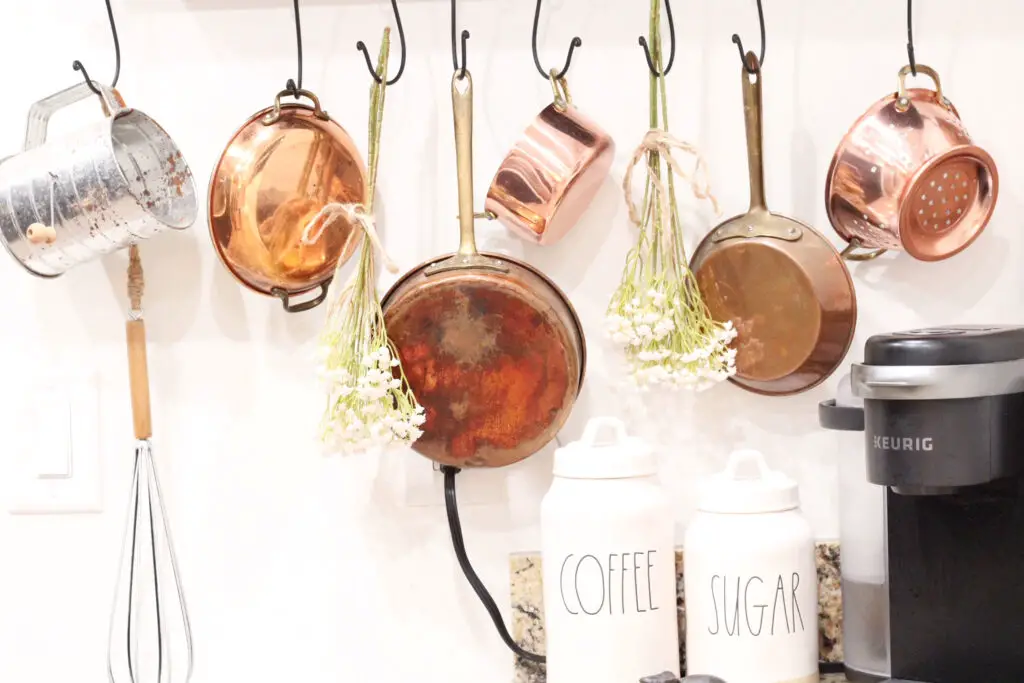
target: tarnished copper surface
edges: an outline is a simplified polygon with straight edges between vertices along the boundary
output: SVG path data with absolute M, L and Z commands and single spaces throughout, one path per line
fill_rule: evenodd
M 567 96 L 546 107 L 528 127 L 499 167 L 488 190 L 485 207 L 514 232 L 525 239 L 540 244 L 555 244 L 576 224 L 591 202 L 607 176 L 614 157 L 614 142 L 603 129 L 573 106 Z
M 413 448 L 434 461 L 464 467 L 496 467 L 511 464 L 532 455 L 553 439 L 566 420 L 580 388 L 582 367 L 582 339 L 575 316 L 554 288 L 525 266 L 496 255 L 489 255 L 507 265 L 508 273 L 486 272 L 474 267 L 427 276 L 425 265 L 385 297 L 385 318 L 388 334 L 398 350 L 409 384 L 426 411 L 424 433 Z
M 851 345 L 856 325 L 856 300 L 853 282 L 840 255 L 820 233 L 795 220 L 770 213 L 765 203 L 762 152 L 761 76 L 755 55 L 748 53 L 747 60 L 758 75 L 751 77 L 743 71 L 744 98 L 751 191 L 750 211 L 725 222 L 707 234 L 690 261 L 702 295 L 714 319 L 732 321 L 737 331 L 736 374 L 731 381 L 755 393 L 781 395 L 797 393 L 814 387 L 836 371 Z
M 835 230 L 846 242 L 858 241 L 862 247 L 874 249 L 903 249 L 916 258 L 927 261 L 943 260 L 965 249 L 980 235 L 992 215 L 998 192 L 998 173 L 992 157 L 973 143 L 953 105 L 943 96 L 937 74 L 931 68 L 918 64 L 917 71 L 933 78 L 937 90 L 904 88 L 909 66 L 900 71 L 900 89 L 875 103 L 850 129 L 833 157 L 826 181 L 826 211 Z
M 552 440 L 565 422 L 582 384 L 585 362 L 585 342 L 579 320 L 562 291 L 532 267 L 500 255 L 478 253 L 475 243 L 472 203 L 472 91 L 470 75 L 456 72 L 452 83 L 459 179 L 460 247 L 458 253 L 434 259 L 409 272 L 391 288 L 382 301 L 388 335 L 398 351 L 408 383 L 426 412 L 424 433 L 412 448 L 436 462 L 463 467 L 500 467 L 528 458 Z
M 345 261 L 354 253 L 362 237 L 362 230 L 343 217 L 336 218 L 313 245 L 303 244 L 301 239 L 306 226 L 327 203 L 362 203 L 365 191 L 366 168 L 350 135 L 318 108 L 295 102 L 265 109 L 252 116 L 234 135 L 212 173 L 209 194 L 209 220 L 212 240 L 222 261 L 240 282 L 257 291 L 269 295 L 274 287 L 294 295 L 314 289 L 330 279 L 339 260 Z

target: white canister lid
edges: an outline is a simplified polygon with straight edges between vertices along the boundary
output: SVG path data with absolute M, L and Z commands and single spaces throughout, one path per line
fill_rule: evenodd
M 657 473 L 657 463 L 651 448 L 642 439 L 628 436 L 623 421 L 609 417 L 597 417 L 589 420 L 580 439 L 556 450 L 554 458 L 554 473 L 556 477 L 579 479 L 607 479 L 643 477 Z
M 709 512 L 742 514 L 776 512 L 799 508 L 799 497 L 798 484 L 783 473 L 769 469 L 762 454 L 756 450 L 746 449 L 736 451 L 731 454 L 725 470 L 708 478 L 702 482 L 698 506 L 699 510 Z

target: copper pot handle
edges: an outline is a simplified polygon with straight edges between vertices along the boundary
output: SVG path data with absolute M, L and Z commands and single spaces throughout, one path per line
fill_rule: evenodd
M 896 104 L 896 109 L 901 112 L 908 111 L 910 104 L 910 99 L 907 92 L 906 85 L 906 77 L 911 74 L 913 69 L 909 64 L 900 69 L 898 76 L 898 88 Z M 933 68 L 919 64 L 916 67 L 916 71 L 929 77 L 934 83 L 936 96 L 939 103 L 945 107 L 949 108 L 949 102 L 943 94 L 939 75 Z
M 764 178 L 762 152 L 763 125 L 762 110 L 761 73 L 757 58 L 751 51 L 746 54 L 746 63 L 741 70 L 743 87 L 743 93 L 750 187 L 750 212 L 767 211 L 764 188 Z
M 473 166 L 472 162 L 473 148 L 473 101 L 472 79 L 469 71 L 455 72 L 452 81 L 452 102 L 454 113 L 454 123 L 458 180 L 460 239 L 458 254 L 462 256 L 475 256 L 479 254 L 475 241 L 473 197 Z
M 280 91 L 275 97 L 272 111 L 265 115 L 260 121 L 265 125 L 271 125 L 277 122 L 281 116 L 281 101 L 282 97 L 290 95 L 295 97 L 296 99 L 305 98 L 313 102 L 314 116 L 323 120 L 330 120 L 328 113 L 322 109 L 319 100 L 315 94 L 308 90 L 298 89 L 294 91 L 286 90 Z
M 281 300 L 283 308 L 290 313 L 298 313 L 310 310 L 318 306 L 324 302 L 328 293 L 328 288 L 331 281 L 330 279 L 320 284 L 320 293 L 314 298 L 308 301 L 296 304 L 291 303 L 291 295 L 284 289 L 277 287 L 271 288 L 270 293 Z
M 887 249 L 879 249 L 858 253 L 854 253 L 856 249 L 864 248 L 859 239 L 853 238 L 845 248 L 840 252 L 840 256 L 845 259 L 851 261 L 867 261 L 872 260 L 887 252 Z
M 556 108 L 562 112 L 566 111 L 572 104 L 572 98 L 565 78 L 557 76 L 557 70 L 553 67 L 549 73 L 549 78 L 553 95 L 553 102 Z

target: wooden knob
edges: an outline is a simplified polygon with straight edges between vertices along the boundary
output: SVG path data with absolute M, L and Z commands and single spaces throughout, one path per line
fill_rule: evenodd
M 56 241 L 56 231 L 52 226 L 48 226 L 41 223 L 33 223 L 26 229 L 26 235 L 29 241 L 34 244 L 51 244 Z

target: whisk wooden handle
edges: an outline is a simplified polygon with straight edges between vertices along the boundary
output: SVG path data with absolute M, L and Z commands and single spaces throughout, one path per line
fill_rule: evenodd
M 143 320 L 129 320 L 126 324 L 130 387 L 135 435 L 136 439 L 149 439 L 152 435 L 152 430 L 148 373 L 146 348 L 145 325 Z

